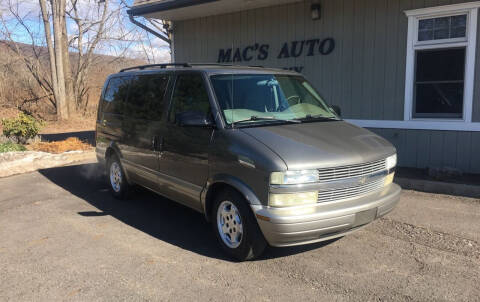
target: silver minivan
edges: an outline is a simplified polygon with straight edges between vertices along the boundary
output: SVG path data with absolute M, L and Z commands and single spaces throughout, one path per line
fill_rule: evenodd
M 105 165 L 111 191 L 116 198 L 129 197 L 130 185 L 137 184 L 201 212 L 211 224 L 220 245 L 229 255 L 239 260 L 248 260 L 259 256 L 267 245 L 282 247 L 318 242 L 343 236 L 390 212 L 398 202 L 401 190 L 393 181 L 397 159 L 396 150 L 389 142 L 367 130 L 341 120 L 339 109 L 328 105 L 312 85 L 300 74 L 291 71 L 253 67 L 177 63 L 140 66 L 123 70 L 107 79 L 102 94 L 97 117 L 96 148 L 98 160 Z

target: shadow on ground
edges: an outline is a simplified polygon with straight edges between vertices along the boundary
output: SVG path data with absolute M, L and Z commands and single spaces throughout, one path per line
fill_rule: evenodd
M 95 146 L 95 131 L 81 131 L 79 132 L 68 132 L 64 133 L 44 134 L 40 134 L 42 141 L 47 141 L 51 142 L 56 141 L 61 141 L 66 139 L 70 137 L 75 137 L 83 141 L 87 141 L 90 145 Z
M 108 190 L 108 186 L 104 179 L 103 170 L 99 165 L 95 164 L 85 164 L 40 170 L 39 172 L 51 181 L 74 195 L 84 200 L 99 210 L 77 213 L 87 219 L 95 219 L 95 217 L 109 215 L 149 235 L 184 249 L 209 257 L 228 260 L 219 248 L 214 235 L 211 229 L 211 225 L 206 222 L 203 215 L 197 212 L 149 191 L 136 187 L 130 200 L 120 201 L 113 198 Z M 268 248 L 259 260 L 282 257 L 300 253 L 327 245 L 333 241 L 296 247 L 280 248 Z

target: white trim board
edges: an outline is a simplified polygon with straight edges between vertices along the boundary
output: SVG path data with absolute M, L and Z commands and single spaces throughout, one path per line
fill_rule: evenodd
M 388 120 L 366 120 L 346 119 L 345 121 L 361 127 L 368 128 L 396 129 L 423 130 L 430 130 L 453 131 L 463 131 L 480 132 L 480 122 L 467 123 L 462 121 L 422 121 L 414 120 L 416 121 Z
M 439 6 L 410 10 L 406 10 L 405 13 L 407 17 L 413 16 L 417 17 L 430 15 L 435 14 L 440 14 L 446 12 L 452 12 L 454 13 L 458 11 L 463 11 L 478 8 L 480 8 L 480 1 L 473 1 L 475 2 L 470 2 L 455 4 Z

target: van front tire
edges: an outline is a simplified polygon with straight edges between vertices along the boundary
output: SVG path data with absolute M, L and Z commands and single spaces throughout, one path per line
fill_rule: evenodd
M 260 256 L 267 245 L 267 243 L 259 227 L 257 222 L 244 197 L 239 193 L 233 190 L 224 190 L 215 197 L 214 205 L 211 213 L 213 230 L 222 249 L 231 257 L 240 261 L 252 260 Z
M 120 161 L 116 155 L 113 155 L 108 158 L 106 168 L 107 183 L 108 181 L 110 191 L 115 198 L 120 199 L 126 199 L 130 190 L 130 186 L 127 181 L 125 175 L 124 170 L 120 162 Z

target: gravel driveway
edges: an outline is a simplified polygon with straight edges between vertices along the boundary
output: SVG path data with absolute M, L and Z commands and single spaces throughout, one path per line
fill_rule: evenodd
M 275 301 L 414 300 L 478 301 L 480 296 L 480 200 L 414 192 L 404 191 L 399 206 L 394 212 L 355 233 L 333 242 L 293 248 L 269 248 L 261 259 L 252 262 L 236 263 L 226 259 L 217 247 L 209 226 L 200 214 L 143 190 L 139 190 L 133 201 L 117 201 L 112 199 L 95 163 L 86 163 L 78 165 L 51 169 L 0 179 L 0 301 L 63 300 L 93 301 L 100 300 L 155 300 Z

